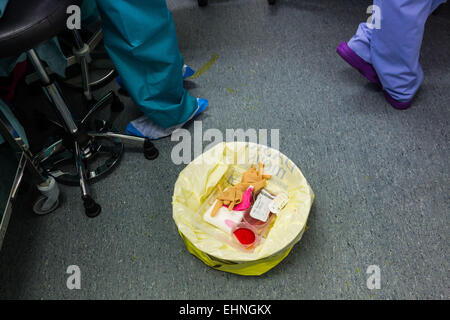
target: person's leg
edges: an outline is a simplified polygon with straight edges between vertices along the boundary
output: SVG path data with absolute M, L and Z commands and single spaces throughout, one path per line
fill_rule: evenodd
M 409 107 L 423 79 L 423 72 L 419 60 L 420 51 L 424 30 L 425 23 L 432 10 L 445 1 L 443 0 L 403 0 L 387 1 L 375 0 L 374 4 L 378 5 L 381 9 L 381 28 L 373 30 L 371 42 L 371 61 L 383 86 L 387 100 L 395 107 L 401 109 Z
M 144 1 L 140 0 L 96 0 L 103 22 L 103 29 L 105 46 L 121 77 L 124 86 L 137 106 L 156 124 L 163 128 L 173 127 L 182 124 L 195 114 L 198 107 L 197 99 L 189 95 L 183 87 L 183 80 L 182 76 L 183 60 L 178 48 L 176 33 L 171 14 L 166 5 L 165 0 Z
M 348 41 L 348 46 L 360 57 L 365 61 L 371 65 L 371 41 L 372 33 L 373 29 L 369 28 L 368 24 L 365 22 L 359 24 L 358 28 L 355 35 Z
M 350 39 L 348 43 L 344 41 L 340 43 L 336 50 L 339 55 L 350 65 L 357 70 L 368 79 L 368 80 L 381 86 L 381 84 L 375 70 L 371 64 L 371 45 L 372 29 L 367 22 L 364 22 L 359 24 L 356 34 Z M 374 16 L 379 14 L 378 12 L 374 12 Z

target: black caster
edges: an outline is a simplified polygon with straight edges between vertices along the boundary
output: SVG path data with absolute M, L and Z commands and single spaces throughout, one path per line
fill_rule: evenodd
M 207 6 L 208 2 L 208 0 L 198 0 L 198 5 L 201 7 Z
M 274 5 L 276 1 L 277 0 L 268 0 L 269 5 Z
M 97 216 L 101 213 L 101 206 L 98 204 L 88 195 L 89 196 L 83 196 L 82 198 L 85 210 L 85 213 L 88 217 L 93 218 Z
M 144 154 L 145 158 L 149 160 L 153 160 L 157 158 L 159 154 L 159 151 L 149 139 L 146 139 L 144 143 L 143 150 L 144 148 Z

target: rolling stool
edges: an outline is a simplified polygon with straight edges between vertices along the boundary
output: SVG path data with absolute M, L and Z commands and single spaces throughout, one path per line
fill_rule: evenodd
M 9 3 L 3 16 L 0 20 L 0 59 L 26 52 L 29 60 L 32 64 L 40 79 L 42 88 L 53 107 L 59 120 L 55 123 L 62 128 L 64 132 L 58 140 L 40 152 L 33 156 L 32 161 L 34 165 L 42 168 L 47 175 L 55 178 L 58 182 L 80 186 L 85 212 L 88 217 L 96 217 L 101 211 L 101 206 L 92 198 L 87 184 L 110 172 L 118 163 L 123 153 L 123 141 L 142 143 L 145 157 L 151 161 L 158 156 L 158 151 L 154 146 L 151 141 L 145 138 L 117 133 L 113 128 L 112 123 L 123 109 L 123 105 L 112 90 L 97 101 L 83 118 L 78 121 L 74 120 L 60 89 L 56 82 L 51 79 L 33 48 L 57 35 L 65 29 L 68 16 L 66 12 L 68 5 L 81 5 L 82 0 L 14 0 Z M 93 115 L 108 105 L 112 106 L 109 119 L 93 121 Z M 77 41 L 77 34 L 74 30 L 74 36 Z M 91 129 L 95 122 L 95 130 Z

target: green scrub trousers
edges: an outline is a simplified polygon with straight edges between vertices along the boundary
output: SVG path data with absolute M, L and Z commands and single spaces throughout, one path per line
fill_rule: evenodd
M 189 95 L 183 87 L 182 71 L 183 59 L 179 51 L 177 38 L 172 16 L 164 0 L 97 0 L 97 4 L 103 23 L 104 44 L 121 78 L 126 89 L 137 106 L 155 123 L 165 128 L 184 123 L 194 112 L 198 106 L 197 99 Z

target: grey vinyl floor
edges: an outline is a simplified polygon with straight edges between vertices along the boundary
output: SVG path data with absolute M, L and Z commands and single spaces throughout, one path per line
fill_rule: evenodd
M 316 199 L 308 220 L 308 230 L 286 259 L 272 270 L 260 277 L 244 277 L 213 270 L 187 252 L 171 216 L 171 198 L 174 184 L 184 165 L 173 165 L 170 154 L 175 143 L 168 138 L 155 142 L 161 154 L 156 161 L 147 161 L 135 148 L 127 149 L 119 167 L 108 177 L 92 185 L 94 195 L 103 208 L 102 215 L 89 220 L 83 212 L 78 188 L 61 186 L 65 201 L 56 212 L 44 217 L 34 216 L 27 204 L 14 212 L 0 256 L 0 297 L 14 299 L 342 299 L 449 299 L 449 199 L 450 11 L 448 7 L 428 20 L 421 56 L 425 79 L 412 108 L 405 111 L 394 110 L 386 102 L 381 92 L 341 60 L 335 52 L 336 46 L 353 35 L 359 22 L 366 20 L 369 1 L 281 0 L 272 8 L 263 0 L 211 0 L 208 7 L 199 10 L 194 0 L 169 0 L 168 4 L 173 13 L 181 51 L 186 62 L 197 70 L 217 54 L 217 60 L 201 76 L 186 83 L 192 95 L 209 98 L 210 106 L 197 120 L 202 120 L 203 129 L 216 128 L 224 132 L 228 128 L 280 128 L 280 150 L 298 165 L 314 190 Z M 68 265 L 79 265 L 82 276 L 81 290 L 68 290 L 66 285 Z M 128 98 L 123 97 L 126 109 L 117 121 L 121 130 L 140 113 Z M 380 266 L 381 289 L 368 290 L 366 269 L 371 265 Z M 192 133 L 193 124 L 186 126 Z

